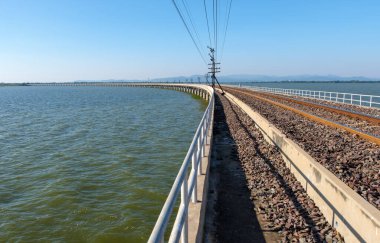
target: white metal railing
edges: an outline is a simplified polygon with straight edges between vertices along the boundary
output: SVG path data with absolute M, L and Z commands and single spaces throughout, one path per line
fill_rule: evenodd
M 259 91 L 287 95 L 298 96 L 330 101 L 349 104 L 362 106 L 363 107 L 367 107 L 380 108 L 380 96 L 369 95 L 348 93 L 321 91 L 290 89 L 276 88 L 253 86 L 244 86 L 238 85 L 242 87 Z
M 176 203 L 177 198 L 180 193 L 181 197 L 181 201 L 173 227 L 170 235 L 169 242 L 178 242 L 182 237 L 182 242 L 188 242 L 188 209 L 190 202 L 190 197 L 192 203 L 197 203 L 197 176 L 201 174 L 202 162 L 202 158 L 205 152 L 205 146 L 211 142 L 207 138 L 209 132 L 213 122 L 214 100 L 214 92 L 210 96 L 209 103 L 200 123 L 195 134 L 192 142 L 186 156 L 174 182 L 169 194 L 163 207 L 153 230 L 148 241 L 152 243 L 160 242 L 164 242 L 164 237 L 169 220 Z

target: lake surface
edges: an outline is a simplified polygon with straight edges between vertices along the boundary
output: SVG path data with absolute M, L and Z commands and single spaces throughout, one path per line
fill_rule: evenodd
M 294 89 L 309 90 L 321 91 L 338 92 L 347 93 L 362 94 L 375 95 L 380 96 L 380 83 L 327 83 L 317 82 L 319 83 L 295 82 L 284 83 L 276 82 L 242 82 L 241 85 L 246 86 L 273 87 L 272 88 Z M 234 85 L 240 85 L 237 81 Z
M 0 87 L 0 242 L 134 242 L 143 242 L 147 240 L 182 162 L 206 107 L 206 103 L 187 94 L 169 90 L 119 87 Z

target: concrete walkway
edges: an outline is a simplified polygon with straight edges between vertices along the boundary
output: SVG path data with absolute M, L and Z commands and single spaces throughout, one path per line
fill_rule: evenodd
M 216 108 L 214 126 L 214 135 L 213 148 L 211 160 L 209 188 L 208 195 L 208 202 L 206 212 L 204 238 L 204 242 L 263 242 L 277 240 L 269 235 L 263 232 L 256 214 L 254 210 L 254 205 L 250 199 L 250 193 L 246 184 L 246 177 L 239 161 L 235 143 L 229 132 L 223 107 L 218 97 L 216 97 Z

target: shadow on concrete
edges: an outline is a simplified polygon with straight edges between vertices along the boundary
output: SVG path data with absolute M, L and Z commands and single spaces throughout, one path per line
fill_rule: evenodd
M 211 160 L 210 169 L 208 199 L 206 212 L 204 238 L 204 242 L 266 242 L 256 214 L 254 210 L 254 206 L 250 198 L 250 193 L 247 187 L 245 174 L 242 168 L 238 157 L 238 153 L 235 142 L 230 133 L 226 120 L 224 109 L 218 96 L 216 97 L 212 155 Z
M 277 180 L 282 189 L 283 189 L 288 197 L 293 203 L 300 216 L 304 218 L 305 222 L 310 226 L 311 232 L 313 239 L 317 242 L 322 242 L 323 240 L 320 235 L 316 224 L 314 220 L 310 216 L 307 210 L 297 198 L 294 191 L 293 191 L 291 186 L 285 180 L 281 174 L 278 171 L 273 161 L 272 161 L 265 155 L 261 151 L 259 147 L 259 142 L 250 132 L 248 128 L 244 124 L 239 117 L 236 111 L 236 109 L 231 102 L 227 99 L 230 107 L 234 113 L 236 119 L 238 120 L 239 124 L 244 130 L 247 136 L 254 141 L 256 154 L 270 167 L 270 171 Z

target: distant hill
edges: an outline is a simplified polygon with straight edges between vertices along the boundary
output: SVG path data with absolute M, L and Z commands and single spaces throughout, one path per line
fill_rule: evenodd
M 294 75 L 284 76 L 262 75 L 240 74 L 230 75 L 218 76 L 218 80 L 222 83 L 247 82 L 309 82 L 334 82 L 338 81 L 343 82 L 374 82 L 372 81 L 380 82 L 380 77 L 376 78 L 371 78 L 362 76 L 358 76 L 346 77 L 334 75 Z M 193 75 L 191 76 L 180 76 L 163 78 L 159 78 L 147 80 L 127 79 L 118 79 L 96 80 L 78 80 L 70 81 L 75 83 L 88 82 L 174 82 L 178 83 L 179 82 L 183 83 L 187 81 L 188 82 L 198 83 L 199 79 L 203 84 L 205 81 L 205 75 Z M 0 79 L 0 85 L 2 86 L 6 85 L 6 82 L 2 82 Z M 40 81 L 43 83 L 49 81 Z M 20 81 L 19 85 L 22 84 Z M 208 79 L 211 81 L 211 78 Z
M 243 82 L 298 82 L 302 81 L 307 82 L 323 82 L 330 81 L 328 82 L 340 81 L 363 82 L 380 81 L 380 78 L 371 78 L 360 76 L 347 77 L 332 75 L 296 75 L 282 76 L 260 75 L 232 75 L 218 76 L 218 80 L 222 83 Z M 198 83 L 199 79 L 203 84 L 205 81 L 205 75 L 193 75 L 191 76 L 181 76 L 143 80 L 116 79 L 100 80 L 79 80 L 71 81 L 76 83 L 87 82 L 189 82 Z M 208 81 L 211 81 L 210 77 Z M 3 82 L 2 85 L 6 85 Z
M 376 81 L 380 80 L 380 78 L 371 78 L 360 76 L 347 77 L 332 75 L 325 75 L 327 76 L 319 75 L 296 75 L 282 76 L 260 75 L 247 75 L 242 74 L 238 75 L 230 75 L 222 76 L 218 77 L 219 82 L 264 82 L 287 81 L 330 81 Z M 173 77 L 151 80 L 154 81 L 169 81 L 171 82 L 180 80 L 181 82 L 185 82 L 186 80 L 196 82 L 198 81 L 199 76 L 201 80 L 205 80 L 204 75 L 195 75 L 187 77 Z
M 260 75 L 227 75 L 218 77 L 219 82 L 266 82 L 289 81 L 314 81 L 318 82 L 325 81 L 376 81 L 380 80 L 380 78 L 371 78 L 360 76 L 347 77 L 332 75 L 296 75 L 282 76 Z M 198 76 L 203 83 L 205 79 L 204 75 L 194 75 L 187 77 L 183 76 L 163 78 L 157 79 L 153 79 L 150 81 L 164 82 L 168 81 L 169 82 L 176 82 L 180 81 L 182 82 L 189 81 L 198 82 Z
M 280 76 L 258 75 L 230 75 L 228 76 L 223 77 L 223 81 L 228 82 L 230 82 L 234 80 L 239 81 L 260 81 L 264 82 L 283 81 L 372 81 L 375 79 L 361 76 L 345 77 L 333 75 L 298 75 Z

